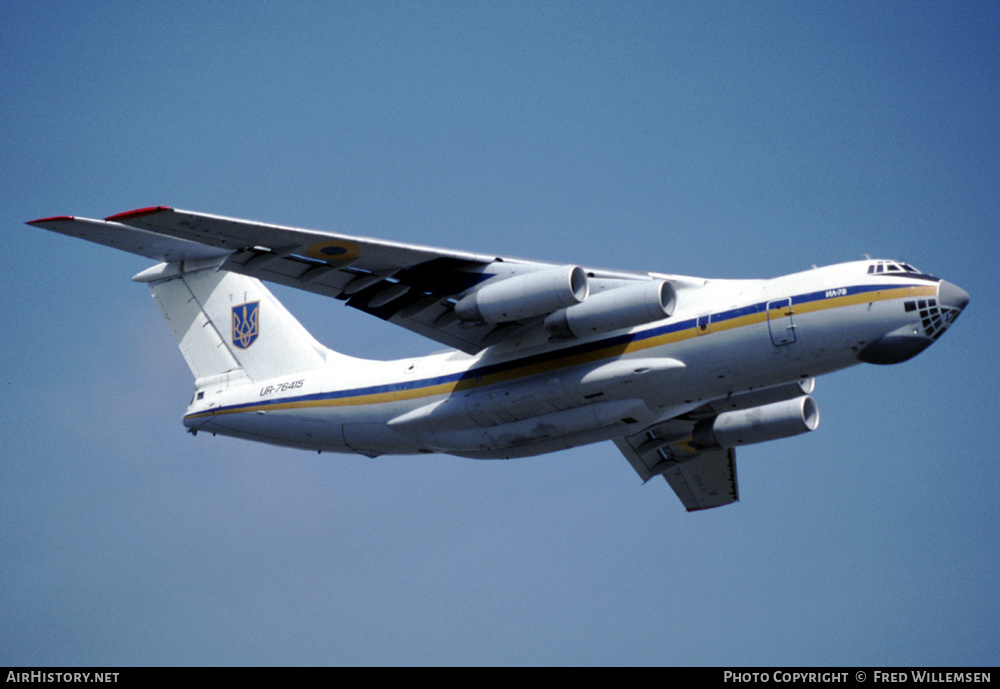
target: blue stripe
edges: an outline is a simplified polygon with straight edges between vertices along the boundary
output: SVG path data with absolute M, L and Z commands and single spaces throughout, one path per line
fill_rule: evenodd
M 695 328 L 698 324 L 698 317 L 682 321 L 669 323 L 636 333 L 623 334 L 594 342 L 581 344 L 510 361 L 487 365 L 461 372 L 431 378 L 344 390 L 319 393 L 239 404 L 196 413 L 188 416 L 199 416 L 238 411 L 242 409 L 268 407 L 276 405 L 329 401 L 357 397 L 401 392 L 447 384 L 473 380 L 478 381 L 486 377 L 515 370 L 559 361 L 603 349 L 624 348 L 633 343 Z M 827 296 L 827 289 L 791 297 L 792 304 L 796 305 L 860 294 L 916 286 L 907 284 L 889 285 L 861 285 L 846 288 L 846 293 Z M 714 324 L 765 312 L 772 300 L 713 314 L 710 321 Z

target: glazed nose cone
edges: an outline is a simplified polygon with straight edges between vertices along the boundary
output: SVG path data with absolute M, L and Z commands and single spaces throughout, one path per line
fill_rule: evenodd
M 875 364 L 895 364 L 912 358 L 936 341 L 955 320 L 969 302 L 969 293 L 952 283 L 943 280 L 939 282 L 937 303 L 920 301 L 920 321 L 883 336 L 867 345 L 859 354 L 859 360 Z

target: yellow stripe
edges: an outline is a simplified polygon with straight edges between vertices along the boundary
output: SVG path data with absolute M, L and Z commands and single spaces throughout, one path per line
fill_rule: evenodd
M 566 357 L 555 362 L 541 362 L 481 376 L 425 387 L 334 399 L 265 404 L 235 409 L 210 410 L 190 415 L 192 419 L 225 414 L 294 409 L 358 406 L 410 400 L 437 396 L 524 378 L 539 374 L 573 367 L 692 339 L 698 336 L 698 328 L 694 327 L 624 344 L 614 345 Z M 911 297 L 935 297 L 937 292 L 937 285 L 920 285 L 823 299 L 792 306 L 792 316 L 867 303 Z M 712 332 L 721 332 L 767 322 L 769 311 L 760 312 L 712 323 Z M 769 312 L 786 310 L 787 303 L 780 307 Z

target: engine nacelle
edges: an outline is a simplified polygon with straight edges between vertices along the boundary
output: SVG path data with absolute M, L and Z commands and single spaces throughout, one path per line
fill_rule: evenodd
M 672 315 L 676 304 L 676 292 L 670 282 L 660 280 L 639 282 L 592 295 L 586 302 L 568 307 L 550 314 L 545 321 L 545 327 L 552 336 L 559 338 L 581 337 L 635 326 L 663 319 Z
M 460 320 L 493 323 L 506 322 L 543 315 L 585 301 L 589 294 L 589 284 L 585 271 L 578 266 L 562 266 L 546 269 L 504 279 L 485 286 L 460 300 L 455 307 L 455 312 Z
M 737 411 L 725 412 L 712 419 L 701 422 L 694 428 L 693 443 L 700 449 L 728 447 L 758 443 L 788 437 L 815 430 L 819 423 L 819 411 L 815 401 L 809 395 L 798 398 Z
M 815 388 L 815 379 L 810 377 L 798 381 L 741 393 L 731 394 L 725 398 L 713 401 L 710 405 L 714 411 L 721 413 L 741 409 L 746 409 L 797 398 L 811 394 Z

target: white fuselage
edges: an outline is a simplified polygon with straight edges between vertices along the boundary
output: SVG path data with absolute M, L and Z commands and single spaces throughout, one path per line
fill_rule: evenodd
M 442 452 L 480 458 L 501 458 L 532 455 L 612 438 L 731 395 L 805 379 L 867 361 L 890 364 L 908 358 L 930 344 L 953 318 L 936 304 L 942 282 L 919 273 L 869 273 L 873 261 L 860 261 L 806 271 L 769 280 L 687 280 L 678 286 L 676 310 L 671 317 L 632 329 L 555 343 L 546 339 L 503 343 L 472 356 L 455 351 L 387 362 L 339 359 L 328 366 L 255 383 L 220 380 L 200 386 L 183 422 L 191 429 L 322 451 L 363 453 L 367 455 Z M 928 325 L 930 308 L 936 309 L 940 327 Z

